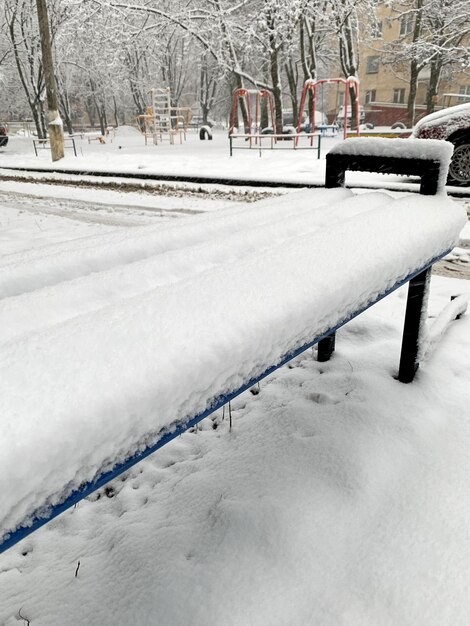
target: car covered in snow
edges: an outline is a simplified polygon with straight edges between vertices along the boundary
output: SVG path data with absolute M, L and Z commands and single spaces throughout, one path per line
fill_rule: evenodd
M 213 128 L 216 124 L 215 120 L 208 118 L 206 122 L 204 122 L 204 119 L 202 115 L 193 115 L 189 124 L 189 128 L 194 129 L 198 129 L 202 127 L 200 126 L 208 126 L 209 128 Z
M 424 117 L 415 125 L 412 135 L 416 138 L 429 138 L 446 140 L 454 144 L 454 151 L 448 174 L 448 184 L 460 186 L 470 186 L 470 102 L 437 111 Z
M 5 147 L 8 143 L 8 133 L 7 126 L 4 124 L 0 123 L 0 147 Z
M 338 110 L 336 117 L 336 123 L 341 129 L 344 125 L 345 111 L 344 106 L 341 106 Z M 364 106 L 360 105 L 359 108 L 359 123 L 364 125 L 365 121 L 365 111 Z M 351 105 L 348 105 L 347 110 L 347 126 L 351 128 L 352 118 Z

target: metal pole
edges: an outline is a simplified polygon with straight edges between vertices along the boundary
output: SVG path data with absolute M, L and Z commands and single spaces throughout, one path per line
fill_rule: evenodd
M 318 347 L 317 360 L 320 362 L 325 362 L 329 360 L 333 353 L 335 348 L 336 333 L 334 332 L 328 336 L 318 342 Z
M 409 285 L 402 344 L 398 378 L 399 382 L 408 383 L 412 382 L 419 365 L 418 360 L 421 330 L 424 324 L 427 311 L 427 295 L 431 272 L 430 267 L 410 280 Z
M 63 127 L 58 108 L 58 104 L 56 82 L 54 74 L 50 32 L 47 9 L 46 0 L 36 0 L 42 55 L 42 60 L 46 89 L 49 122 L 48 129 L 50 140 L 52 160 L 57 161 L 64 157 L 64 148 Z

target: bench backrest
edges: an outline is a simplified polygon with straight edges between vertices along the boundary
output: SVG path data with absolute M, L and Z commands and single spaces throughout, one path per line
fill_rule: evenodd
M 406 139 L 352 138 L 335 146 L 326 156 L 326 168 L 325 185 L 328 189 L 345 185 L 345 171 L 359 171 L 421 177 L 420 193 L 424 195 L 434 195 L 443 188 L 447 175 L 448 168 L 453 149 L 453 145 L 448 142 L 438 140 Z

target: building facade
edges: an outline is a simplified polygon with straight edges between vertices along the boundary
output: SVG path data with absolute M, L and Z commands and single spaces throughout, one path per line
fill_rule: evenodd
M 391 126 L 398 123 L 408 125 L 407 105 L 410 88 L 410 61 L 402 59 L 397 50 L 411 41 L 416 17 L 412 4 L 398 3 L 378 3 L 375 16 L 371 18 L 365 17 L 363 24 L 368 24 L 361 35 L 358 48 L 359 60 L 360 104 L 365 108 L 365 121 L 378 126 Z M 447 64 L 443 70 L 437 93 L 432 99 L 435 110 L 464 102 L 470 102 L 470 71 L 462 69 L 462 65 L 457 58 L 455 64 Z M 430 81 L 430 69 L 427 65 L 418 75 L 417 91 L 415 105 L 415 122 L 427 113 L 427 100 Z M 331 118 L 342 102 L 343 94 L 329 94 L 329 112 Z

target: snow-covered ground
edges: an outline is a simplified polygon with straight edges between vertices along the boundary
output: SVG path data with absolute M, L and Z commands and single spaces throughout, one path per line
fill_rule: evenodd
M 125 126 L 110 134 L 105 140 L 105 144 L 89 139 L 89 135 L 75 137 L 78 156 L 74 156 L 70 148 L 66 149 L 66 157 L 54 166 L 67 170 L 94 171 L 154 175 L 206 177 L 227 179 L 277 181 L 322 185 L 324 181 L 326 153 L 342 139 L 341 135 L 322 137 L 321 158 L 317 159 L 317 151 L 313 149 L 293 150 L 291 141 L 278 142 L 278 150 L 263 150 L 261 157 L 257 148 L 250 150 L 234 150 L 233 156 L 229 157 L 229 144 L 227 131 L 215 130 L 213 141 L 199 140 L 196 130 L 189 131 L 186 142 L 170 145 L 167 140 L 156 146 L 149 140 L 146 146 L 143 137 L 136 128 Z M 39 148 L 36 158 L 31 138 L 12 135 L 7 148 L 0 150 L 0 168 L 19 167 L 54 169 L 50 156 L 50 148 Z M 407 183 L 403 177 L 388 175 L 348 172 L 346 183 L 379 187 L 386 183 L 389 188 L 402 189 L 416 189 L 418 185 Z M 299 142 L 299 148 L 306 148 L 309 142 L 303 138 Z M 459 193 L 467 193 L 460 188 Z
M 200 141 L 196 131 L 189 132 L 185 143 L 171 145 L 166 141 L 156 146 L 150 141 L 146 146 L 143 137 L 135 128 L 121 127 L 115 136 L 110 135 L 104 144 L 94 141 L 88 142 L 88 136 L 75 138 L 78 156 L 73 156 L 72 150 L 66 150 L 66 157 L 57 164 L 64 169 L 87 169 L 95 171 L 132 172 L 147 174 L 154 174 L 217 177 L 231 177 L 244 179 L 289 180 L 295 182 L 317 182 L 321 184 L 324 176 L 324 159 L 318 160 L 314 149 L 296 152 L 291 148 L 292 142 L 285 142 L 288 147 L 276 152 L 267 150 L 260 156 L 257 150 L 234 151 L 234 156 L 230 158 L 227 132 L 215 132 L 213 141 Z M 12 136 L 7 148 L 0 151 L 0 167 L 44 167 L 52 170 L 49 149 L 40 149 L 38 158 L 34 152 L 31 138 Z M 327 138 L 324 142 L 325 152 L 336 142 L 337 138 Z
M 0 625 L 30 622 L 33 626 L 63 624 L 195 626 L 296 625 L 465 625 L 470 607 L 466 586 L 470 573 L 470 507 L 465 502 L 470 483 L 468 452 L 470 441 L 470 315 L 454 322 L 411 386 L 395 381 L 406 291 L 402 288 L 339 331 L 333 360 L 322 365 L 307 353 L 265 381 L 258 396 L 246 393 L 232 404 L 233 431 L 221 412 L 134 468 L 128 475 L 66 513 L 0 557 Z M 176 197 L 145 199 L 116 192 L 41 186 L 12 182 L 0 189 L 0 248 L 3 266 L 11 255 L 37 258 L 39 272 L 47 249 L 62 249 L 61 261 L 97 241 L 125 239 L 149 229 L 157 233 L 160 224 L 184 228 L 190 212 L 222 209 L 232 200 Z M 470 282 L 433 277 L 429 313 L 434 318 L 453 295 L 470 291 Z M 38 289 L 33 306 L 3 326 L 8 335 L 27 318 L 51 326 Z M 75 306 L 73 301 L 56 301 L 59 311 Z M 100 203 L 99 211 L 89 207 L 92 199 Z M 100 297 L 112 296 L 104 288 Z M 233 307 L 240 306 L 234 292 Z

